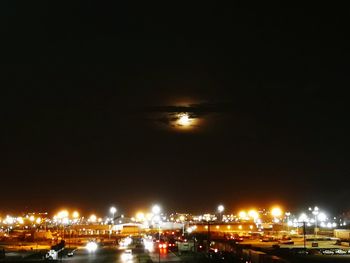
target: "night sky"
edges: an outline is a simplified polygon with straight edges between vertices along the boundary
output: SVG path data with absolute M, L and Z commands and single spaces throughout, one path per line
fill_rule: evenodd
M 84 1 L 67 4 L 56 2 L 0 1 L 1 58 L 0 62 L 1 110 L 0 210 L 49 210 L 64 206 L 79 208 L 86 211 L 105 211 L 112 204 L 125 211 L 131 212 L 158 202 L 167 210 L 201 212 L 215 210 L 217 204 L 224 203 L 228 211 L 244 206 L 269 206 L 276 203 L 295 209 L 316 205 L 336 211 L 349 209 L 349 163 L 350 133 L 347 89 L 349 85 L 349 11 L 340 7 L 285 8 L 281 6 L 266 5 L 252 6 L 208 4 L 194 4 L 164 1 L 160 4 L 119 1 Z M 186 114 L 195 123 L 186 129 L 175 124 L 179 114 Z

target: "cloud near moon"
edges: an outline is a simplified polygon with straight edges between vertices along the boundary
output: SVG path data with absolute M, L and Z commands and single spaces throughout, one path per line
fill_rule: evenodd
M 153 115 L 156 115 L 152 117 L 152 119 L 157 125 L 162 127 L 167 128 L 175 129 L 181 131 L 186 131 L 198 129 L 200 128 L 200 122 L 202 118 L 195 116 L 188 112 L 170 113 L 164 112 L 162 113 L 157 113 Z
M 177 106 L 173 105 L 163 106 L 156 106 L 148 108 L 147 112 L 148 111 L 151 119 L 157 124 L 162 127 L 169 128 L 181 131 L 193 131 L 200 130 L 210 115 L 231 111 L 231 105 L 225 104 L 215 104 L 203 103 L 201 104 L 191 104 L 187 106 Z

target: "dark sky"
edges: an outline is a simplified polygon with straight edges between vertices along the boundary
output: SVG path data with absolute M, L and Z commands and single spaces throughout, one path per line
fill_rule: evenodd
M 49 210 L 66 205 L 87 210 L 104 211 L 112 203 L 128 212 L 159 201 L 166 209 L 195 212 L 214 209 L 220 201 L 232 210 L 244 205 L 267 206 L 276 202 L 295 208 L 317 205 L 336 210 L 348 209 L 344 203 L 350 196 L 348 189 L 350 133 L 347 89 L 349 85 L 349 11 L 343 7 L 319 7 L 288 8 L 270 5 L 251 6 L 210 4 L 152 3 L 145 0 L 143 4 L 126 1 L 84 1 L 67 4 L 56 2 L 0 1 L 1 57 L 0 77 L 1 85 L 1 177 L 0 206 L 2 210 L 45 209 Z M 169 123 L 179 112 L 186 112 L 201 122 L 192 129 L 183 132 Z

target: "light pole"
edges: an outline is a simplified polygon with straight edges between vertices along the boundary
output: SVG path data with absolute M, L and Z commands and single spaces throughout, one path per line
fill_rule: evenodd
M 223 210 L 224 212 L 224 206 L 223 205 L 219 205 L 217 209 L 220 215 L 220 219 L 221 223 L 223 221 L 222 214 Z
M 314 214 L 315 220 L 315 228 L 314 230 L 315 238 L 317 238 L 317 217 L 319 213 L 319 209 L 316 205 L 312 211 L 313 216 Z
M 160 213 L 161 209 L 159 205 L 154 205 L 152 208 L 152 213 L 158 216 L 159 217 L 158 224 L 158 236 L 159 234 L 158 239 L 160 243 L 160 221 L 161 221 L 160 217 Z
M 159 252 L 158 255 L 158 262 L 160 262 L 160 255 L 161 251 L 159 250 L 161 250 L 159 244 L 160 246 L 160 231 L 161 233 L 160 226 L 161 220 L 160 215 L 161 209 L 159 205 L 154 205 L 152 208 L 152 213 L 158 217 L 158 242 L 159 240 L 158 247 Z
M 109 235 L 109 239 L 111 239 L 111 236 L 112 228 L 114 224 L 114 220 L 115 214 L 117 211 L 117 209 L 113 206 L 111 207 L 110 208 L 110 212 L 112 215 L 112 222 L 111 220 L 112 225 L 110 225 Z
M 185 217 L 186 216 L 182 215 L 180 216 L 180 220 L 182 224 L 182 235 L 184 238 L 185 234 Z
M 291 213 L 290 212 L 286 212 L 285 214 L 287 218 L 287 230 L 289 234 L 289 217 Z
M 306 250 L 306 223 L 308 220 L 307 215 L 303 213 L 304 214 L 301 214 L 298 220 L 298 224 L 300 223 L 304 224 L 302 225 L 303 227 L 303 242 L 304 250 Z
M 271 209 L 271 214 L 273 217 L 273 222 L 274 224 L 278 224 L 279 223 L 281 218 L 283 215 L 282 209 L 280 207 L 276 206 Z M 278 232 L 277 227 L 274 232 L 275 236 L 278 236 Z M 283 227 L 283 223 L 282 221 L 282 225 Z

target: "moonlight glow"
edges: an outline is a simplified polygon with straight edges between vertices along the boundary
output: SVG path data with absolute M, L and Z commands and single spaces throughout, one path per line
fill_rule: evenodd
M 191 125 L 192 121 L 188 115 L 189 114 L 180 114 L 177 122 L 178 122 L 179 125 L 184 126 L 186 127 Z

